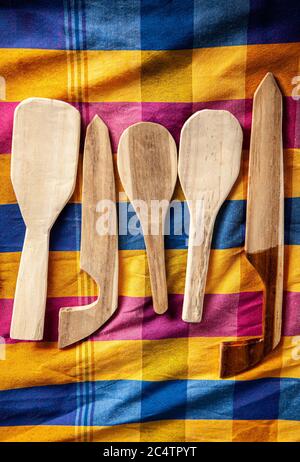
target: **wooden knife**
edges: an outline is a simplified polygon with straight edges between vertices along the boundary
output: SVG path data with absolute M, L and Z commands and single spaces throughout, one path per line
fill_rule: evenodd
M 258 363 L 279 344 L 281 336 L 284 248 L 284 187 L 283 164 L 282 131 L 282 95 L 272 74 L 268 73 L 258 87 L 254 95 L 252 129 L 250 148 L 246 228 L 245 251 L 246 257 L 259 274 L 264 286 L 262 337 L 232 342 L 226 342 L 221 345 L 221 366 L 220 375 L 224 378 L 238 374 L 254 366 Z
M 118 237 L 115 186 L 112 155 L 108 129 L 99 117 L 95 116 L 87 129 L 84 153 L 83 172 L 82 224 L 80 263 L 82 269 L 94 279 L 99 287 L 100 293 L 96 301 L 88 305 L 60 309 L 59 320 L 59 347 L 63 348 L 85 338 L 95 332 L 112 316 L 118 305 Z

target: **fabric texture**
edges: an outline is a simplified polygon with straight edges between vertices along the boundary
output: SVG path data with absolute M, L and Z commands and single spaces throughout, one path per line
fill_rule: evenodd
M 0 360 L 0 441 L 272 441 L 300 441 L 300 90 L 300 10 L 298 0 L 218 0 L 61 0 L 0 1 L 0 333 L 5 359 Z M 171 235 L 166 237 L 166 266 L 169 296 L 169 311 L 161 316 L 154 315 L 143 236 L 123 233 L 119 241 L 120 273 L 118 310 L 111 320 L 88 340 L 60 352 L 57 347 L 58 312 L 61 307 L 88 303 L 97 296 L 97 286 L 80 268 L 82 153 L 80 158 L 76 190 L 51 231 L 47 309 L 44 340 L 40 342 L 13 341 L 8 337 L 14 293 L 25 228 L 10 180 L 10 161 L 13 112 L 19 101 L 32 96 L 60 99 L 72 103 L 80 110 L 82 118 L 82 146 L 86 124 L 98 113 L 109 127 L 115 160 L 119 137 L 124 129 L 139 120 L 157 122 L 168 128 L 178 144 L 181 126 L 193 112 L 205 108 L 230 110 L 238 119 L 244 131 L 243 161 L 239 179 L 219 213 L 215 227 L 206 292 L 203 323 L 190 325 L 181 320 L 187 253 L 187 232 L 176 233 L 187 210 L 179 183 L 174 194 L 180 205 L 171 221 Z M 231 379 L 221 380 L 219 376 L 219 346 L 222 341 L 261 334 L 262 287 L 259 278 L 243 255 L 247 181 L 247 166 L 253 93 L 267 71 L 273 72 L 284 95 L 285 228 L 285 258 L 283 336 L 280 346 L 254 369 Z M 122 194 L 119 203 L 120 222 L 125 230 L 135 216 Z M 117 178 L 117 192 L 124 191 Z

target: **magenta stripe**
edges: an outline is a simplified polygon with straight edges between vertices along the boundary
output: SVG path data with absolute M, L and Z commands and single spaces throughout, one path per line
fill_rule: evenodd
M 238 118 L 244 131 L 244 147 L 249 147 L 249 142 L 252 112 L 252 100 L 248 99 L 245 100 L 234 100 L 199 103 L 90 103 L 75 104 L 81 111 L 84 129 L 95 114 L 99 114 L 107 124 L 110 130 L 111 138 L 114 152 L 116 152 L 119 138 L 124 129 L 130 125 L 141 120 L 160 123 L 169 129 L 178 144 L 181 128 L 186 119 L 194 112 L 205 108 L 216 109 L 225 109 L 230 111 Z M 300 148 L 300 138 L 299 127 L 296 122 L 300 118 L 299 113 L 300 111 L 299 104 L 290 97 L 285 98 L 283 126 L 284 136 L 284 148 Z M 0 102 L 0 153 L 11 153 L 11 140 L 13 117 L 13 113 L 15 108 L 18 103 Z
M 137 340 L 141 339 L 154 340 L 169 338 L 200 337 L 220 337 L 257 335 L 261 334 L 261 314 L 262 292 L 245 292 L 238 294 L 220 294 L 206 295 L 203 321 L 197 324 L 189 324 L 181 321 L 181 315 L 183 295 L 169 295 L 169 311 L 161 316 L 156 315 L 153 310 L 151 298 L 119 297 L 119 310 L 106 325 L 91 338 L 96 341 L 111 340 Z M 48 299 L 46 317 L 44 341 L 57 341 L 58 315 L 60 307 L 72 306 L 89 303 L 96 297 L 65 297 Z M 283 317 L 283 336 L 300 335 L 300 293 L 293 293 L 289 292 L 285 294 Z M 2 299 L 0 302 L 1 318 L 0 335 L 6 339 L 8 343 L 14 343 L 9 337 L 9 328 L 13 303 L 13 299 Z
M 12 135 L 13 119 L 14 111 L 18 103 L 0 102 L 0 153 L 6 154 L 11 152 L 11 141 Z

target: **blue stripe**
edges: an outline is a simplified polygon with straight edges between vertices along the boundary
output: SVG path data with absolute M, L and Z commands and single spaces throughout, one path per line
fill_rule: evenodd
M 183 49 L 193 49 L 194 16 L 193 18 L 193 0 L 174 0 L 170 1 L 160 0 L 141 0 L 141 48 L 144 50 L 160 50 Z
M 281 378 L 269 378 L 267 379 L 263 379 L 251 381 L 236 381 L 234 389 L 234 419 L 239 420 L 275 420 L 279 418 L 279 411 L 280 387 Z M 287 403 L 288 413 L 292 412 L 292 410 Z M 283 379 L 281 383 L 286 383 Z M 300 384 L 300 380 L 299 383 L 298 388 Z
M 86 16 L 87 50 L 137 50 L 141 49 L 141 18 L 140 14 L 141 0 L 120 0 L 116 1 L 98 0 L 89 0 L 85 5 Z
M 248 31 L 248 44 L 271 43 L 277 43 L 296 42 L 300 41 L 300 9 L 299 0 L 289 0 L 285 1 L 279 0 L 273 0 L 269 2 L 265 0 L 250 0 L 250 9 Z
M 85 6 L 86 40 L 87 50 L 159 50 L 182 49 L 252 44 L 298 42 L 300 38 L 299 16 L 300 12 L 298 0 L 273 0 L 270 4 L 264 0 L 220 0 L 213 2 L 209 0 L 116 0 L 112 1 L 102 0 L 89 0 Z M 65 49 L 67 31 L 64 25 L 64 0 L 30 0 L 23 2 L 12 0 L 0 3 L 0 48 L 24 48 Z M 80 13 L 82 2 L 74 0 L 74 12 Z M 76 34 L 82 34 L 83 22 L 76 23 Z
M 296 197 L 294 198 L 290 198 L 285 200 L 284 220 L 285 220 L 285 244 L 290 245 L 300 245 L 300 197 Z
M 213 241 L 213 248 L 226 248 L 242 246 L 244 237 L 245 205 L 244 201 L 227 201 L 223 206 L 217 217 Z M 57 251 L 78 251 L 80 247 L 81 205 L 72 203 L 67 205 L 60 215 L 51 232 L 50 245 L 50 250 Z M 0 205 L 0 224 L 1 228 L 0 239 L 0 252 L 18 252 L 22 250 L 25 231 L 25 226 L 17 204 Z M 141 233 L 138 219 L 130 204 L 120 202 L 118 206 L 119 210 L 119 250 L 136 250 L 145 249 L 144 239 Z M 170 211 L 170 235 L 166 236 L 165 243 L 167 249 L 187 249 L 188 240 L 189 215 L 186 203 L 176 202 L 176 209 Z M 187 221 L 184 227 L 184 215 Z M 131 234 L 127 233 L 130 228 Z M 169 218 L 165 221 L 168 223 Z
M 78 392 L 82 395 L 81 404 L 83 414 L 93 395 L 94 409 L 91 424 L 95 426 L 105 426 L 148 421 L 173 419 L 182 420 L 272 420 L 276 419 L 293 420 L 300 420 L 300 380 L 288 378 L 266 378 L 252 381 L 190 380 L 151 381 L 120 380 L 95 381 L 92 388 L 91 383 L 42 386 L 0 391 L 0 426 L 37 425 L 74 425 L 79 408 L 76 396 Z M 81 422 L 84 426 L 90 424 L 86 420 Z
M 11 0 L 10 2 L 0 2 L 0 48 L 15 48 L 58 49 L 65 49 L 64 15 L 63 0 L 27 0 L 23 2 L 16 0 Z
M 236 381 L 234 389 L 234 414 L 233 418 L 237 420 L 276 420 L 276 419 L 300 421 L 300 379 L 294 378 L 264 378 L 264 379 L 249 381 Z
M 292 378 L 280 379 L 280 388 L 279 411 L 279 418 L 287 420 L 291 420 L 300 421 L 300 380 Z
M 194 0 L 194 48 L 213 47 L 225 46 L 242 45 L 247 44 L 247 33 L 249 6 L 249 0 L 220 0 L 216 1 L 206 0 Z
M 24 388 L 2 391 L 0 391 L 0 426 L 21 425 L 74 425 L 76 410 L 76 401 L 75 397 L 76 389 L 76 384 L 69 384 L 65 385 L 60 385 L 40 387 Z
M 244 246 L 246 201 L 240 200 L 228 200 L 222 205 L 216 220 L 212 244 L 212 249 L 226 249 Z M 81 205 L 72 203 L 67 205 L 60 215 L 51 232 L 50 245 L 50 250 L 57 251 L 80 251 Z M 17 204 L 0 205 L 0 224 L 1 228 L 0 239 L 0 252 L 18 252 L 22 250 L 25 231 L 24 223 Z M 144 240 L 140 230 L 139 220 L 129 203 L 120 202 L 118 206 L 119 216 L 119 250 L 145 250 Z M 187 249 L 188 243 L 189 213 L 185 202 L 174 201 L 175 207 L 167 217 L 166 223 L 170 223 L 170 233 L 165 238 L 165 248 L 170 249 Z M 300 197 L 298 198 L 286 198 L 285 203 L 285 245 L 300 245 Z

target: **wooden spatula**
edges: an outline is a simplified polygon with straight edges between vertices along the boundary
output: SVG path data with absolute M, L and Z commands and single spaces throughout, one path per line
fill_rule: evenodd
M 184 125 L 181 133 L 178 168 L 180 182 L 187 201 L 190 213 L 189 243 L 186 279 L 182 318 L 188 322 L 200 322 L 202 317 L 203 304 L 211 244 L 215 219 L 222 204 L 228 195 L 239 174 L 242 143 L 242 130 L 236 118 L 227 111 L 219 110 L 204 110 L 196 113 L 188 119 Z
M 133 205 L 140 220 L 143 231 L 147 253 L 154 309 L 156 313 L 161 314 L 167 310 L 168 304 L 164 250 L 164 223 L 169 201 L 170 201 L 175 187 L 177 175 L 177 152 L 175 143 L 168 130 L 159 124 L 143 122 L 134 125 L 125 130 L 121 137 L 118 150 L 118 169 L 123 186 L 126 193 Z M 156 213 L 158 201 L 163 201 L 160 213 Z
M 221 353 L 221 378 L 235 375 L 252 367 L 259 362 L 279 344 L 281 336 L 282 298 L 283 289 L 284 231 L 283 213 L 284 209 L 284 191 L 282 133 L 282 98 L 281 93 L 272 74 L 268 73 L 260 84 L 255 93 L 254 98 L 252 127 L 250 149 L 248 191 L 245 248 L 246 257 L 257 271 L 264 286 L 263 321 L 263 336 L 244 341 L 227 342 L 222 344 Z
M 43 336 L 44 319 L 47 289 L 49 234 L 51 227 L 73 192 L 75 186 L 79 148 L 80 128 L 80 116 L 78 111 L 70 105 L 60 101 L 39 98 L 27 99 L 19 104 L 15 111 L 14 120 L 11 167 L 11 178 L 14 189 L 26 227 L 26 231 L 16 287 L 10 336 L 15 339 L 32 340 L 40 340 Z
M 61 309 L 59 317 L 59 347 L 62 348 L 74 343 L 92 334 L 109 319 L 118 306 L 118 237 L 116 207 L 115 186 L 112 155 L 108 129 L 99 117 L 95 116 L 87 129 L 85 144 L 83 166 L 82 220 L 82 226 L 80 263 L 81 268 L 95 280 L 100 289 L 100 294 L 95 302 L 88 305 Z

